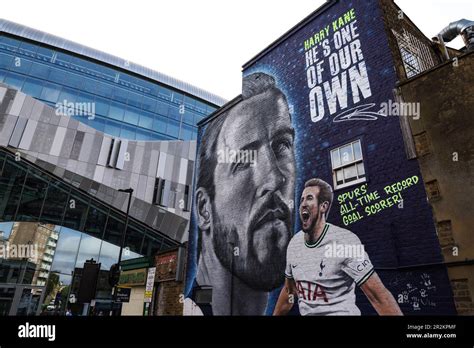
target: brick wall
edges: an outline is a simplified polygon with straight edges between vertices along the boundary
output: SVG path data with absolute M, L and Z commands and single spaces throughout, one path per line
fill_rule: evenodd
M 472 294 L 469 288 L 467 279 L 459 279 L 451 281 L 457 311 L 459 315 L 474 315 L 474 304 Z

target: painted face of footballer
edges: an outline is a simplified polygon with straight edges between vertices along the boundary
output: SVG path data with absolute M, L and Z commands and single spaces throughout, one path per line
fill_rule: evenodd
M 312 232 L 319 220 L 323 214 L 320 208 L 318 199 L 320 188 L 316 186 L 312 186 L 305 188 L 301 196 L 299 211 L 300 217 L 302 224 L 302 228 L 303 232 L 308 233 Z

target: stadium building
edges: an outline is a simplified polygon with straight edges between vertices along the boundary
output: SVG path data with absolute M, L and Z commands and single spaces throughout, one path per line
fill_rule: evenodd
M 225 100 L 208 92 L 147 68 L 52 35 L 4 20 L 0 20 L 0 244 L 2 252 L 22 247 L 23 253 L 6 253 L 0 260 L 0 315 L 38 315 L 46 305 L 63 311 L 68 306 L 78 313 L 87 312 L 90 305 L 107 307 L 111 301 L 111 288 L 108 281 L 110 267 L 117 261 L 127 218 L 128 193 L 118 190 L 133 188 L 122 260 L 152 256 L 161 251 L 175 248 L 188 238 L 186 232 L 190 216 L 190 191 L 192 185 L 197 132 L 196 124 L 223 104 Z M 87 287 L 96 289 L 91 298 L 84 300 L 81 283 L 86 264 L 98 265 L 94 283 Z

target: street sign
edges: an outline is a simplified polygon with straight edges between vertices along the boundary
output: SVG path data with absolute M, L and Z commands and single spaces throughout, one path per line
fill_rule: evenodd
M 156 267 L 152 267 L 148 269 L 148 273 L 147 278 L 145 291 L 144 302 L 146 303 L 150 303 L 152 302 L 152 298 L 153 290 L 155 279 Z
M 123 303 L 128 303 L 130 300 L 131 288 L 119 287 L 117 287 L 116 292 L 117 290 L 116 298 L 116 302 Z

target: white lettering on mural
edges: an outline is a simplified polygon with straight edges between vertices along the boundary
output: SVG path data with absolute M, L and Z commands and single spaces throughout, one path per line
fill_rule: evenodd
M 372 96 L 371 88 L 358 31 L 357 22 L 353 9 L 346 25 L 341 27 L 332 27 L 335 31 L 330 42 L 328 30 L 324 29 L 318 36 L 324 39 L 317 44 L 305 44 L 305 53 L 307 85 L 310 90 L 309 95 L 310 116 L 313 122 L 321 121 L 328 114 L 333 115 Z

